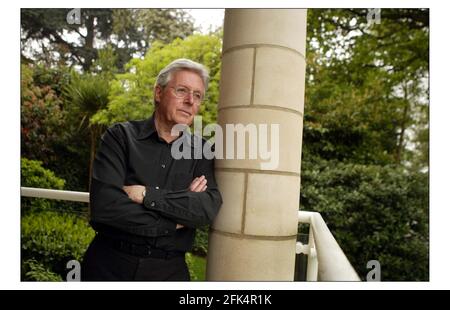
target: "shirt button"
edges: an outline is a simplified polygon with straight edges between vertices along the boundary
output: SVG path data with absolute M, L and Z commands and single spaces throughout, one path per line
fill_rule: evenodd
M 162 164 L 161 167 L 164 168 L 167 166 L 164 164 Z
M 157 190 L 159 190 L 159 187 L 157 186 L 154 188 Z
M 168 234 L 170 232 L 167 230 L 165 230 L 165 234 Z
M 155 202 L 153 200 L 150 204 L 150 206 L 154 207 L 155 206 Z

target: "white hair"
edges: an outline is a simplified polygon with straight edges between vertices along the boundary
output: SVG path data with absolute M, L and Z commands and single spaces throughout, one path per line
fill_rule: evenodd
M 163 89 L 169 82 L 172 77 L 172 73 L 179 71 L 184 70 L 192 71 L 196 73 L 201 77 L 206 91 L 208 86 L 209 78 L 209 74 L 207 68 L 201 64 L 188 59 L 176 59 L 160 71 L 158 75 L 156 80 L 155 87 L 160 85 Z

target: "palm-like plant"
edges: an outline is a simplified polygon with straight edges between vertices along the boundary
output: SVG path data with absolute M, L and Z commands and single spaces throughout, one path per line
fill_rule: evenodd
M 73 71 L 71 81 L 65 88 L 63 92 L 67 106 L 66 108 L 70 115 L 69 117 L 77 119 L 78 126 L 75 129 L 75 133 L 80 133 L 85 130 L 89 130 L 90 138 L 90 153 L 89 176 L 89 180 L 91 180 L 93 162 L 95 155 L 97 142 L 103 130 L 103 126 L 91 122 L 91 117 L 101 109 L 104 109 L 108 103 L 109 88 L 110 90 L 109 82 L 110 80 L 107 75 L 87 73 L 81 75 Z

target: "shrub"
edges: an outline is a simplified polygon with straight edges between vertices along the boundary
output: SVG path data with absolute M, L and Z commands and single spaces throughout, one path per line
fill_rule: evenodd
M 48 85 L 36 85 L 33 79 L 33 68 L 30 66 L 23 65 L 21 75 L 21 151 L 23 156 L 32 159 L 38 159 L 43 161 L 46 166 L 57 159 L 58 155 L 55 151 L 55 146 L 59 144 L 64 144 L 67 140 L 67 131 L 63 130 L 65 113 L 62 108 L 62 101 L 53 89 Z
M 21 158 L 21 186 L 28 187 L 40 188 L 55 189 L 63 189 L 64 187 L 65 181 L 55 176 L 55 174 L 51 171 L 42 167 L 42 162 L 34 160 L 30 160 L 25 158 Z M 37 209 L 42 210 L 49 209 L 55 205 L 55 202 L 46 199 L 34 198 L 22 198 L 22 207 L 30 207 L 33 209 Z
M 29 259 L 22 263 L 22 272 L 23 278 L 29 281 L 43 281 L 58 282 L 62 281 L 62 277 L 59 275 L 51 271 L 42 264 L 33 259 Z
M 428 218 L 428 174 L 405 171 L 399 168 L 389 166 L 359 165 L 335 162 L 320 161 L 315 163 L 305 163 L 302 168 L 301 209 L 320 212 L 339 244 L 362 279 L 365 279 L 367 273 L 366 264 L 371 259 L 379 260 L 381 266 L 381 280 L 398 281 L 428 281 L 428 249 L 429 245 Z
M 196 233 L 195 240 L 193 245 L 192 252 L 200 256 L 205 256 L 207 255 L 208 243 L 208 232 L 209 226 L 204 226 L 197 229 L 196 228 Z
M 22 279 L 27 280 L 36 280 L 47 277 L 53 279 L 51 275 L 56 274 L 60 276 L 64 279 L 67 272 L 66 265 L 68 261 L 74 259 L 81 262 L 83 256 L 88 246 L 92 240 L 95 234 L 86 221 L 72 214 L 59 214 L 49 211 L 33 212 L 22 217 L 21 230 L 22 254 Z

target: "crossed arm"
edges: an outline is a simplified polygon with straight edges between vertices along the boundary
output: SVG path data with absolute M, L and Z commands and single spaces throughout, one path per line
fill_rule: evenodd
M 146 187 L 142 185 L 130 185 L 128 186 L 123 186 L 123 190 L 127 193 L 128 197 L 133 201 L 139 204 L 143 204 L 144 197 L 143 192 L 145 191 Z M 204 192 L 207 188 L 207 180 L 203 174 L 202 176 L 194 178 L 189 187 L 190 192 Z M 176 224 L 176 229 L 179 229 L 184 227 L 184 226 L 180 224 Z
M 94 166 L 90 194 L 91 222 L 93 227 L 107 225 L 129 233 L 146 236 L 158 236 L 175 234 L 177 228 L 184 226 L 197 227 L 210 223 L 216 215 L 222 203 L 222 198 L 215 183 L 213 161 L 202 159 L 198 162 L 196 169 L 197 176 L 186 190 L 175 191 L 146 187 L 142 185 L 125 185 L 126 167 L 126 142 L 121 128 L 116 125 L 108 129 L 104 134 L 94 162 Z M 147 190 L 145 199 L 142 195 L 143 189 Z

